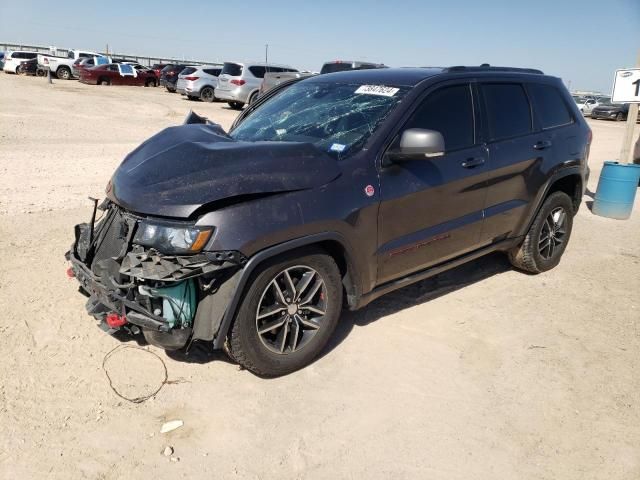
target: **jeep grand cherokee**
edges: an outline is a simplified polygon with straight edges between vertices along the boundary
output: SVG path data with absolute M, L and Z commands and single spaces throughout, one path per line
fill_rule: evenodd
M 228 133 L 215 124 L 194 123 L 168 128 L 149 139 L 127 156 L 108 183 L 107 195 L 90 222 L 76 226 L 76 240 L 67 255 L 74 275 L 89 298 L 87 308 L 106 330 L 143 334 L 150 343 L 169 349 L 183 347 L 193 340 L 210 341 L 214 348 L 225 348 L 238 363 L 261 375 L 282 375 L 309 364 L 326 345 L 344 308 L 359 309 L 381 295 L 494 251 L 506 252 L 516 268 L 537 274 L 557 266 L 570 238 L 573 218 L 585 187 L 591 132 L 561 81 L 536 70 L 482 66 L 421 69 L 383 69 L 343 72 L 313 77 L 275 88 L 240 115 Z

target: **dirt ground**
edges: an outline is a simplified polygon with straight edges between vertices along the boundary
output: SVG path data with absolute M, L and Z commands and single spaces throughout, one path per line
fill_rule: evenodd
M 236 114 L 224 104 L 193 103 L 159 88 L 99 87 L 57 80 L 52 87 L 45 80 L 2 74 L 0 84 L 0 478 L 109 479 L 243 478 L 460 479 L 639 479 L 640 475 L 640 204 L 628 222 L 595 217 L 584 202 L 576 218 L 570 244 L 558 269 L 535 277 L 512 270 L 503 256 L 497 254 L 385 296 L 358 313 L 345 313 L 336 336 L 324 356 L 303 371 L 270 381 L 238 369 L 222 355 L 199 348 L 189 356 L 169 355 L 158 349 L 119 348 L 102 364 L 106 354 L 123 342 L 100 331 L 86 312 L 75 281 L 66 278 L 64 254 L 73 239 L 73 225 L 90 217 L 89 195 L 100 197 L 113 170 L 131 149 L 162 128 L 180 123 L 190 108 L 228 127 Z M 594 193 L 603 161 L 617 157 L 624 125 L 603 121 L 589 121 L 594 133 L 589 190 Z M 119 398 L 110 387 L 105 368 L 118 392 L 133 397 L 152 393 L 164 380 L 163 362 L 170 382 L 146 402 L 134 404 Z M 185 426 L 166 434 L 159 433 L 163 422 L 179 418 Z M 175 450 L 171 457 L 161 454 L 167 445 Z

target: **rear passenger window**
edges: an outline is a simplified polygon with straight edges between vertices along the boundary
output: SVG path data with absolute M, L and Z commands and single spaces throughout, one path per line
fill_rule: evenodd
M 450 151 L 474 146 L 474 118 L 470 86 L 466 84 L 442 88 L 430 94 L 418 109 L 405 128 L 414 128 L 429 129 L 437 131 L 443 135 L 446 150 Z
M 535 113 L 543 129 L 545 129 L 568 124 L 572 122 L 572 117 L 561 94 L 556 87 L 550 85 L 536 84 L 529 84 L 527 88 L 531 97 Z
M 526 94 L 521 84 L 482 84 L 482 89 L 485 107 L 487 111 L 487 115 L 489 134 L 489 140 L 499 140 L 527 134 L 532 131 L 531 116 L 530 106 Z
M 263 66 L 251 66 L 250 65 L 249 70 L 255 77 L 259 78 L 263 78 L 266 70 L 267 69 Z

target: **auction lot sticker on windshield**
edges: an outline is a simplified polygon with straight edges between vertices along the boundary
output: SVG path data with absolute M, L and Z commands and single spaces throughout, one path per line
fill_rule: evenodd
M 354 92 L 357 94 L 364 94 L 377 95 L 391 97 L 395 95 L 400 89 L 392 87 L 377 85 L 362 85 Z

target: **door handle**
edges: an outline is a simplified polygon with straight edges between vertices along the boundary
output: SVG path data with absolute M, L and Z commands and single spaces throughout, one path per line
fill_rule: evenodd
M 466 160 L 461 163 L 462 167 L 467 168 L 472 168 L 481 165 L 485 163 L 485 159 L 482 157 L 474 157 Z
M 548 148 L 552 146 L 552 142 L 547 140 L 543 140 L 545 141 L 539 141 L 533 145 L 533 148 L 537 150 L 542 150 Z

